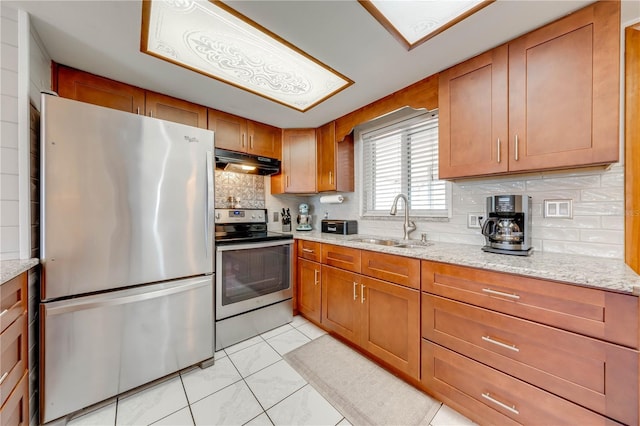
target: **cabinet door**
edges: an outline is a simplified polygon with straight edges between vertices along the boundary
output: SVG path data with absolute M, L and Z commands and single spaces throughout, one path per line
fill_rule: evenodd
M 215 131 L 214 140 L 214 144 L 216 148 L 228 149 L 233 151 L 246 152 L 247 148 L 247 119 L 212 109 L 208 109 L 208 129 Z
M 317 156 L 317 192 L 336 191 L 336 152 L 335 129 L 335 122 L 330 122 L 316 130 Z
M 420 291 L 366 277 L 361 277 L 360 300 L 363 309 L 362 313 L 363 317 L 360 344 L 367 351 L 414 378 L 419 379 L 420 363 Z
M 509 44 L 509 111 L 510 153 L 509 168 L 514 171 L 565 167 L 614 162 L 618 160 L 619 144 L 618 126 L 619 108 L 619 41 L 620 3 L 604 1 L 596 3 L 564 19 L 519 38 Z
M 506 172 L 508 165 L 508 124 L 507 107 L 508 103 L 507 84 L 507 45 L 492 50 L 442 72 L 439 76 L 439 178 L 453 178 Z
M 317 323 L 321 323 L 321 277 L 320 264 L 300 258 L 298 258 L 297 280 L 298 290 L 298 298 L 297 300 L 299 312 L 309 319 Z
M 61 65 L 57 65 L 57 87 L 53 87 L 61 97 L 67 98 L 123 111 L 140 114 L 144 113 L 145 107 L 145 91 L 137 87 L 122 83 L 75 69 Z
M 325 328 L 342 336 L 352 342 L 357 342 L 360 328 L 360 315 L 361 311 L 359 301 L 360 296 L 359 279 L 359 275 L 353 273 L 328 266 L 322 265 L 321 269 L 322 279 L 322 323 Z
M 168 96 L 153 92 L 146 91 L 145 106 L 145 114 L 148 116 L 200 128 L 207 129 L 207 111 L 206 107 Z
M 284 185 L 284 191 L 287 193 L 316 193 L 316 150 L 315 129 L 285 129 L 283 132 L 283 158 L 282 168 L 285 180 Z
M 281 133 L 280 129 L 264 124 L 252 121 L 248 121 L 247 125 L 249 138 L 248 145 L 248 152 L 256 155 L 280 159 L 282 158 L 281 137 Z

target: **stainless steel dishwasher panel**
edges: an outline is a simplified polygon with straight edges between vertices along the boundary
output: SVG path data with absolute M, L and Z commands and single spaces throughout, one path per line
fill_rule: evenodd
M 47 422 L 114 396 L 128 390 L 207 359 L 213 357 L 213 275 L 179 280 L 57 302 L 40 304 L 44 344 L 40 368 L 46 372 L 41 391 L 45 393 L 41 401 L 42 419 Z

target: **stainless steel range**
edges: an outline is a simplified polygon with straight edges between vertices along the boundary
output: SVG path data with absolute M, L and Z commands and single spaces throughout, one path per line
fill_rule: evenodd
M 215 349 L 219 350 L 292 321 L 292 277 L 293 239 L 291 235 L 271 232 L 267 230 L 266 209 L 215 209 L 216 270 L 215 303 Z

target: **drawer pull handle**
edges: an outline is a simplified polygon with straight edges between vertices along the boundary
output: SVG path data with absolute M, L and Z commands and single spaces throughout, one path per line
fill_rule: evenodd
M 319 282 L 319 278 L 318 280 L 319 273 L 320 271 L 316 269 L 315 271 L 314 269 L 314 285 L 317 285 Z
M 0 377 L 0 385 L 2 385 L 2 384 L 8 375 L 9 373 L 8 371 L 6 372 L 1 376 L 3 377 Z
M 302 251 L 308 253 L 314 253 L 314 250 L 306 248 L 303 248 Z
M 513 413 L 518 415 L 520 412 L 516 409 L 515 405 L 510 406 L 492 397 L 490 393 L 481 393 L 482 397 L 499 406 Z
M 8 311 L 8 309 L 4 309 L 0 314 L 0 318 L 5 315 Z
M 495 340 L 489 336 L 482 336 L 482 340 L 507 349 L 517 352 L 519 352 L 519 348 L 517 346 L 512 344 L 508 344 Z
M 353 284 L 353 297 L 356 302 L 357 300 L 357 284 L 358 286 L 357 282 L 354 281 Z
M 497 138 L 497 163 L 501 163 L 501 142 L 500 138 Z
M 493 290 L 489 288 L 483 288 L 482 291 L 489 294 L 501 296 L 516 300 L 520 299 L 520 296 L 516 294 L 505 293 L 503 292 Z
M 366 287 L 367 286 L 363 285 L 361 287 L 361 304 L 363 304 L 365 300 L 364 293 L 364 291 Z

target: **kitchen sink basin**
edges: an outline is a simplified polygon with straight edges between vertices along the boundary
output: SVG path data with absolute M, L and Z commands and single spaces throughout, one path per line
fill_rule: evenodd
M 396 240 L 387 239 L 369 238 L 358 238 L 350 240 L 353 242 L 359 242 L 387 246 L 401 248 L 425 248 L 433 243 L 421 242 L 418 241 L 404 242 Z
M 383 239 L 369 238 L 363 238 L 359 239 L 354 239 L 350 241 L 357 242 L 361 242 L 371 244 L 381 245 L 388 246 L 396 246 L 399 244 L 398 241 L 392 240 Z

